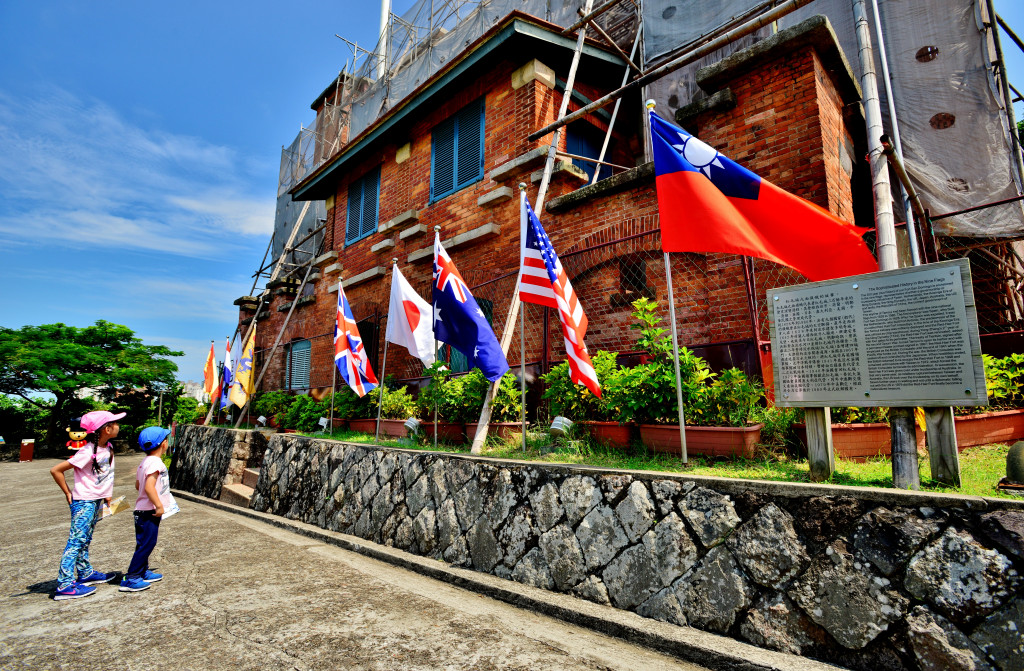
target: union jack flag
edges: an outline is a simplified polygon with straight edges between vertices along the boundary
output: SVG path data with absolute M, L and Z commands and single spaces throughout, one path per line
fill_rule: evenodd
M 521 224 L 524 231 L 519 290 L 520 300 L 557 309 L 561 323 L 572 382 L 586 386 L 595 396 L 601 397 L 600 385 L 584 342 L 588 322 L 581 305 L 541 223 L 527 201 L 525 193 L 521 193 Z
M 345 381 L 359 397 L 361 397 L 378 386 L 378 382 L 373 372 L 352 312 L 342 287 L 339 283 L 338 292 L 338 301 L 334 340 L 336 366 Z
M 470 293 L 467 286 L 446 251 L 440 244 L 435 244 L 435 261 L 434 276 L 436 280 L 436 286 L 439 291 L 444 291 L 447 286 L 451 286 L 454 297 L 461 303 L 465 303 Z

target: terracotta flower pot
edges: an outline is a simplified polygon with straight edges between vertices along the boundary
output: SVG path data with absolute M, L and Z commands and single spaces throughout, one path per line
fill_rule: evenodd
M 446 422 L 438 421 L 437 426 L 437 435 L 438 441 L 451 444 L 463 444 L 466 440 L 466 425 L 461 422 Z M 427 436 L 432 440 L 434 435 L 434 423 L 431 421 L 422 421 L 421 426 Z M 475 434 L 475 424 L 474 426 L 474 436 Z
M 608 447 L 619 448 L 628 448 L 636 430 L 636 425 L 631 423 L 623 424 L 607 421 L 584 421 L 579 423 L 585 426 L 595 441 Z
M 862 462 L 875 457 L 887 457 L 891 455 L 891 429 L 888 423 L 852 423 L 848 424 L 832 424 L 833 451 L 838 458 Z M 806 424 L 796 422 L 795 427 L 805 453 L 807 443 Z M 925 449 L 925 434 L 915 427 L 917 449 L 920 451 Z
M 350 430 L 363 433 L 374 434 L 376 431 L 376 418 L 362 418 L 360 419 L 349 419 L 348 422 Z
M 348 424 L 348 419 L 334 418 L 332 421 L 332 425 L 334 429 L 342 429 L 346 428 Z
M 514 433 L 521 433 L 521 422 L 493 422 L 489 424 L 488 436 L 496 436 L 504 439 L 509 437 Z M 465 427 L 467 438 L 470 442 L 475 438 L 477 430 L 477 423 L 467 423 Z
M 408 435 L 408 431 L 404 423 L 408 420 L 388 419 L 382 419 L 380 421 L 380 435 L 385 436 L 403 438 Z M 375 426 L 370 432 L 375 432 Z
M 687 455 L 723 456 L 753 458 L 755 447 L 759 440 L 762 423 L 751 426 L 743 427 L 716 427 L 686 426 Z M 640 424 L 639 429 L 642 442 L 656 451 L 677 454 L 681 454 L 679 425 L 664 425 Z
M 1024 440 L 1024 408 L 969 415 L 956 416 L 954 422 L 957 439 L 958 449 L 962 450 L 967 447 L 995 443 L 1004 443 L 1011 444 L 1019 440 Z

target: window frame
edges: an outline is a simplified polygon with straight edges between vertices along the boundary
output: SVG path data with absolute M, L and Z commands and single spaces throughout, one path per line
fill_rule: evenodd
M 465 106 L 441 122 L 435 125 L 431 131 L 430 193 L 428 203 L 432 204 L 483 179 L 486 131 L 485 99 L 481 97 Z M 437 180 L 439 169 L 437 158 L 439 129 L 444 129 L 449 123 L 452 127 L 452 160 L 450 171 L 452 187 L 438 193 Z M 476 130 L 479 146 L 479 155 L 472 160 L 478 162 L 477 170 L 471 175 L 459 181 L 460 165 L 460 137 L 467 137 L 466 132 Z M 471 111 L 478 113 L 470 116 Z M 471 123 L 466 123 L 467 118 Z
M 380 207 L 380 195 L 381 165 L 372 168 L 358 178 L 351 181 L 348 187 L 348 193 L 346 201 L 345 248 L 368 237 L 377 231 L 379 225 Z M 373 187 L 374 207 L 373 225 L 368 229 L 363 217 L 366 213 L 366 197 L 368 184 Z M 359 218 L 355 237 L 350 237 L 350 231 L 352 223 L 353 207 L 353 190 L 358 186 L 359 201 L 358 208 Z
M 311 367 L 311 356 L 312 352 L 311 341 L 307 339 L 295 341 L 289 344 L 288 356 L 286 360 L 286 387 L 289 391 L 308 389 L 310 388 Z M 305 369 L 305 386 L 296 386 L 293 379 L 296 373 L 301 374 L 301 370 L 296 370 L 295 354 L 305 352 L 305 359 L 304 363 Z

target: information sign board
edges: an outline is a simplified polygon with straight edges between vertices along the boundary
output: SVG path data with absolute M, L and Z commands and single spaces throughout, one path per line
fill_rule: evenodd
M 858 406 L 963 406 L 988 405 L 969 261 L 960 259 L 939 263 L 769 290 L 767 294 L 776 405 L 793 407 Z

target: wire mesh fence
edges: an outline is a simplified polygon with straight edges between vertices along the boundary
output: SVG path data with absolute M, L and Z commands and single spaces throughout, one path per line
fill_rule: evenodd
M 1024 330 L 1024 296 L 1021 291 L 1024 285 L 1024 239 L 987 239 L 942 237 L 936 247 L 939 260 L 966 258 L 970 261 L 975 300 L 977 305 L 979 331 L 982 335 Z

